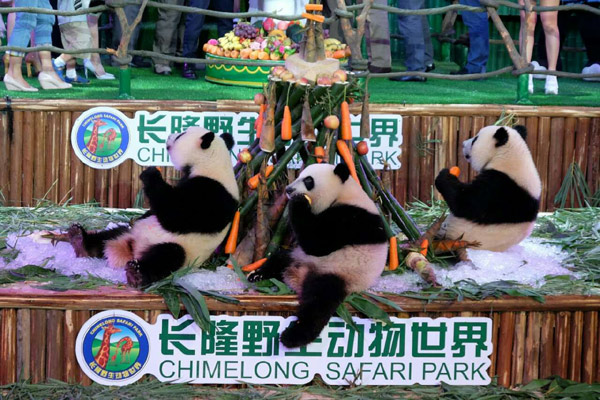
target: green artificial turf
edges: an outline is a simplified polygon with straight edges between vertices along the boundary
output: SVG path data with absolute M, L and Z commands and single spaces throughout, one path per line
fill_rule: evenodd
M 427 104 L 515 104 L 516 98 L 517 78 L 507 74 L 502 76 L 479 81 L 452 81 L 432 79 L 425 83 L 405 82 L 393 82 L 386 79 L 372 79 L 369 84 L 371 103 Z M 251 100 L 258 89 L 218 85 L 204 81 L 203 72 L 199 72 L 200 78 L 194 82 L 180 77 L 179 70 L 175 70 L 171 76 L 158 76 L 149 69 L 132 69 L 132 95 L 138 100 L 178 100 L 209 101 L 229 99 L 234 100 Z M 530 98 L 534 105 L 590 106 L 595 107 L 600 106 L 600 82 L 589 82 L 573 79 L 559 78 L 559 96 L 544 95 L 544 80 L 535 80 L 536 92 Z M 118 99 L 118 80 L 105 81 L 92 78 L 90 85 L 80 85 L 68 90 L 41 90 L 35 93 L 8 91 L 0 83 L 0 97 L 8 95 L 14 98 L 65 99 Z M 458 67 L 453 63 L 439 63 L 436 73 L 448 73 Z M 28 79 L 33 86 L 39 87 L 39 83 L 34 79 Z M 108 67 L 108 71 L 116 75 L 119 69 Z

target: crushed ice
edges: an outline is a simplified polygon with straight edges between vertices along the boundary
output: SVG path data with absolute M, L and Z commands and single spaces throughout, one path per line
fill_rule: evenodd
M 543 286 L 545 275 L 575 275 L 563 265 L 568 254 L 557 246 L 545 243 L 543 238 L 528 238 L 518 245 L 502 253 L 469 249 L 468 254 L 471 262 L 461 262 L 453 266 L 445 267 L 433 265 L 438 281 L 444 286 L 449 287 L 462 280 L 471 279 L 480 284 L 502 280 L 510 280 L 537 287 Z M 41 237 L 44 232 L 35 232 L 26 236 L 20 236 L 14 233 L 8 236 L 7 245 L 20 251 L 15 260 L 8 263 L 0 256 L 0 269 L 14 269 L 26 265 L 39 265 L 54 269 L 61 274 L 70 275 L 89 273 L 116 283 L 126 283 L 125 270 L 110 268 L 104 259 L 86 258 L 76 258 L 71 245 L 66 242 L 59 242 L 54 245 L 47 239 Z M 231 294 L 241 293 L 247 291 L 246 286 L 240 281 L 235 272 L 225 267 L 218 267 L 216 271 L 204 270 L 191 274 L 183 278 L 200 289 Z M 401 275 L 393 274 L 382 276 L 370 290 L 379 292 L 398 293 L 410 291 L 418 291 L 423 284 L 421 278 L 412 271 Z

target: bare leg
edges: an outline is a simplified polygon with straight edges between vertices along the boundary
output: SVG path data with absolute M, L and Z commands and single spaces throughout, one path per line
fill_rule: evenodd
M 9 68 L 7 73 L 10 77 L 21 85 L 25 87 L 30 88 L 31 86 L 27 83 L 23 77 L 22 72 L 22 65 L 23 57 L 10 56 L 9 61 Z
M 545 12 L 541 13 L 541 19 L 544 31 L 545 37 L 548 66 L 548 71 L 556 71 L 557 62 L 560 48 L 560 36 L 558 26 L 558 11 L 553 11 L 551 12 Z M 558 94 L 558 84 L 556 76 L 547 76 L 546 81 L 545 90 L 546 94 Z M 540 0 L 542 6 L 556 6 L 559 4 L 559 0 Z
M 99 47 L 98 19 L 97 15 L 88 15 L 87 18 L 88 25 L 92 39 L 93 46 L 97 48 Z M 105 71 L 102 65 L 99 53 L 92 53 L 90 59 L 95 69 L 97 75 L 101 76 L 105 74 Z
M 52 64 L 51 53 L 48 51 L 41 51 L 39 52 L 40 56 L 42 65 L 42 72 L 44 72 L 50 75 L 57 81 L 62 82 L 62 81 L 55 72 Z

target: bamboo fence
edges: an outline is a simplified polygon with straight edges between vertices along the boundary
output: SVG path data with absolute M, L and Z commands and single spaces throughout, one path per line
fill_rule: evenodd
M 548 211 L 554 208 L 554 198 L 572 161 L 578 162 L 593 193 L 600 188 L 600 109 L 579 107 L 549 107 L 474 105 L 420 105 L 372 104 L 370 113 L 389 113 L 403 115 L 401 155 L 401 168 L 391 172 L 392 192 L 402 205 L 414 200 L 427 201 L 431 199 L 433 180 L 441 168 L 457 165 L 465 172 L 460 176 L 465 180 L 471 180 L 475 175 L 462 155 L 461 142 L 476 134 L 481 127 L 492 124 L 504 113 L 515 113 L 518 117 L 517 122 L 528 128 L 528 143 L 543 183 L 541 210 Z M 98 105 L 98 101 L 40 100 L 13 100 L 10 112 L 0 113 L 0 160 L 4 160 L 4 166 L 0 170 L 0 200 L 4 199 L 4 205 L 17 206 L 35 206 L 41 198 L 60 204 L 66 203 L 77 204 L 95 201 L 102 206 L 124 208 L 133 206 L 141 187 L 138 177 L 143 168 L 129 160 L 111 170 L 95 170 L 83 164 L 72 151 L 70 137 L 72 124 L 83 111 Z M 169 102 L 147 101 L 109 101 L 101 104 L 121 110 L 129 117 L 141 110 L 152 112 L 160 110 L 183 111 L 258 111 L 252 102 L 242 101 L 195 102 L 173 101 Z M 167 179 L 177 178 L 177 172 L 171 168 L 164 168 Z M 351 113 L 360 114 L 360 104 L 354 104 Z
M 405 310 L 400 313 L 388 307 L 387 312 L 400 318 L 419 317 L 455 317 L 484 316 L 493 320 L 492 337 L 494 350 L 491 356 L 490 376 L 497 376 L 499 385 L 510 387 L 553 375 L 576 381 L 590 383 L 600 381 L 600 296 L 574 296 L 548 296 L 544 304 L 528 298 L 509 297 L 476 301 L 426 303 L 418 300 L 395 296 L 387 297 Z M 0 384 L 7 384 L 22 379 L 30 379 L 34 384 L 50 378 L 86 384 L 91 382 L 80 369 L 75 358 L 75 339 L 83 323 L 95 313 L 103 310 L 117 308 L 131 311 L 150 323 L 154 323 L 158 315 L 168 311 L 161 297 L 132 291 L 103 290 L 55 293 L 36 291 L 25 296 L 17 289 L 0 289 Z M 239 295 L 240 304 L 229 304 L 206 298 L 209 308 L 212 314 L 244 315 L 291 315 L 297 304 L 294 296 Z

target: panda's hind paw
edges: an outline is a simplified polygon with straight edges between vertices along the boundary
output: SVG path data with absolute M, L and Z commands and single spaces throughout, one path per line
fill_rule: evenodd
M 295 348 L 307 345 L 314 341 L 318 336 L 320 332 L 314 332 L 313 326 L 307 326 L 307 324 L 302 324 L 298 322 L 294 322 L 283 331 L 280 337 L 280 341 L 285 347 L 290 348 Z
M 247 280 L 252 283 L 260 281 L 265 280 L 265 278 L 261 272 L 260 273 L 260 269 L 257 270 L 252 272 L 247 276 Z
M 126 271 L 127 282 L 129 286 L 137 288 L 141 287 L 143 282 L 143 278 L 138 260 L 135 259 L 128 262 L 125 269 Z
M 86 232 L 84 228 L 79 224 L 76 223 L 71 225 L 67 232 L 68 238 L 71 245 L 75 253 L 76 257 L 89 257 L 88 253 L 85 248 L 84 241 L 84 236 Z

